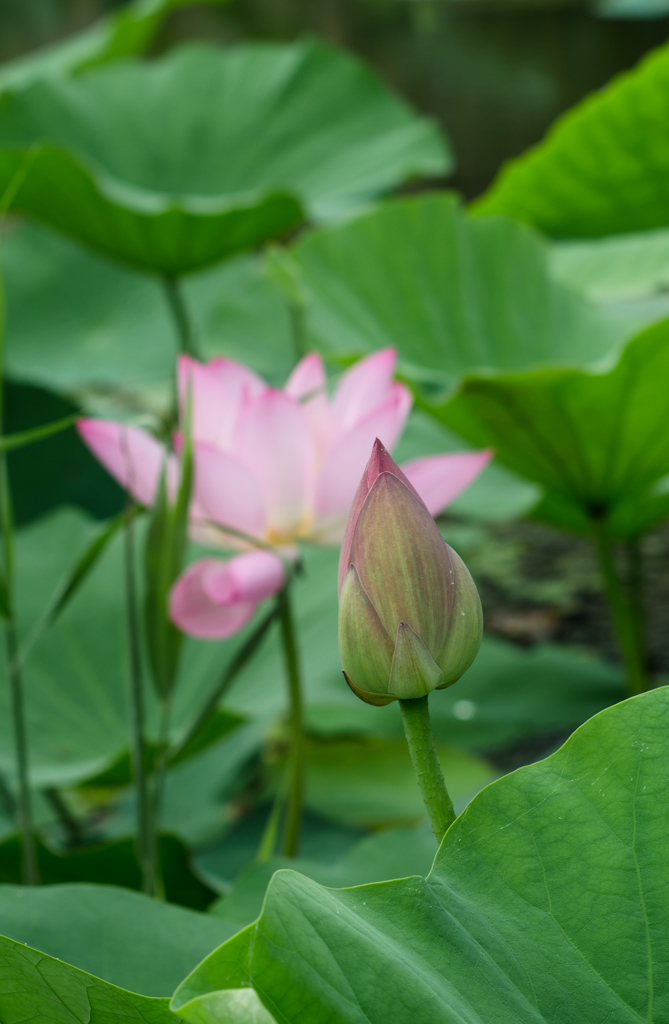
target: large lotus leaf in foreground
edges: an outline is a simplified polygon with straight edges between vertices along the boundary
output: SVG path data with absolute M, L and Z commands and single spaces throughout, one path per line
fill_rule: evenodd
M 187 45 L 154 62 L 123 60 L 67 79 L 44 80 L 7 96 L 0 112 L 0 192 L 12 181 L 19 183 L 12 206 L 113 257 L 146 270 L 172 275 L 200 268 L 291 230 L 307 216 L 324 217 L 383 193 L 412 176 L 443 174 L 450 164 L 446 148 L 434 124 L 416 116 L 357 61 L 316 41 L 289 44 L 254 43 L 223 50 L 204 45 Z
M 175 907 L 123 889 L 108 886 L 64 885 L 21 889 L 0 885 L 0 1019 L 7 1024 L 28 1020 L 54 1024 L 70 1024 L 74 1021 L 103 1024 L 126 1020 L 149 1024 L 176 1024 L 178 1018 L 169 1011 L 167 999 L 185 973 L 234 929 L 215 917 Z
M 649 54 L 635 69 L 616 78 L 606 88 L 591 95 L 556 122 L 542 143 L 504 167 L 487 193 L 473 206 L 477 213 L 503 213 L 528 222 L 552 235 L 573 238 L 651 229 L 669 225 L 669 194 L 665 186 L 669 170 L 669 148 L 666 143 L 667 107 L 669 103 L 669 44 Z
M 669 889 L 666 884 L 666 853 L 669 842 L 669 823 L 664 800 L 669 770 L 669 690 L 662 688 L 607 709 L 584 725 L 552 757 L 502 778 L 478 795 L 447 832 L 430 875 L 341 890 L 326 889 L 294 872 L 279 872 L 271 882 L 260 919 L 207 958 L 179 988 L 171 1004 L 176 1013 L 197 1024 L 225 1020 L 225 1008 L 250 984 L 278 1020 L 313 1024 L 483 1024 L 631 1024 L 669 1019 Z

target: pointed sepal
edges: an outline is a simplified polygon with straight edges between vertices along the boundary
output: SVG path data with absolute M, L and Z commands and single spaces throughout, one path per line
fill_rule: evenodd
M 355 566 L 351 565 L 345 577 L 341 592 L 339 616 L 339 642 L 342 664 L 349 683 L 354 691 L 386 694 L 393 655 L 393 643 L 361 583 Z
M 399 622 L 388 687 L 388 692 L 400 699 L 413 699 L 425 696 L 439 687 L 444 681 L 443 673 L 420 638 L 406 622 Z

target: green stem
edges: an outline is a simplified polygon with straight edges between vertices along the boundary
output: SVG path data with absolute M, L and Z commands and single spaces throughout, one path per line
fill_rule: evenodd
M 413 766 L 425 805 L 429 816 L 433 832 L 439 844 L 456 816 L 445 783 L 435 746 L 429 718 L 428 697 L 399 700 L 405 733 Z
M 175 277 L 166 275 L 163 279 L 167 299 L 170 310 L 177 332 L 179 352 L 193 357 L 198 358 L 193 328 L 186 304 L 183 296 L 179 279 Z
M 29 760 L 22 674 L 20 665 L 18 640 L 14 612 L 13 580 L 14 574 L 13 521 L 11 495 L 6 456 L 4 452 L 0 452 L 0 522 L 3 538 L 5 572 L 4 577 L 6 616 L 4 625 L 7 667 L 9 681 L 18 788 L 17 817 L 21 839 L 22 857 L 22 878 L 27 885 L 38 884 L 39 879 L 29 780 Z
M 641 652 L 645 652 L 646 646 L 646 640 L 644 606 L 644 585 L 643 556 L 640 539 L 636 537 L 627 541 L 625 546 L 627 551 L 628 567 L 628 594 L 635 620 L 638 642 Z
M 21 838 L 22 858 L 22 876 L 26 885 L 34 885 L 39 883 L 39 878 L 29 782 L 28 750 L 21 670 L 18 665 L 18 645 L 14 620 L 10 616 L 5 623 L 5 636 L 11 697 L 11 709 L 13 725 L 18 786 L 17 816 Z
M 134 782 L 136 788 L 138 849 L 143 891 L 153 896 L 154 884 L 150 843 L 150 813 L 145 754 L 145 715 L 142 679 L 136 586 L 133 519 L 128 501 L 128 513 L 125 526 L 125 573 L 127 624 L 129 648 L 130 692 L 132 743 L 131 751 Z
M 3 595 L 3 609 L 7 663 L 10 691 L 18 789 L 16 812 L 21 838 L 23 879 L 26 884 L 39 884 L 39 875 L 29 782 L 29 765 L 22 676 L 18 651 L 18 643 L 14 604 L 14 530 L 11 491 L 5 450 L 0 455 L 0 527 L 3 537 L 4 559 L 4 579 L 0 579 Z M 31 148 L 5 189 L 0 200 L 0 230 L 4 225 L 5 215 L 21 187 L 40 148 L 37 144 Z M 5 372 L 4 357 L 5 335 L 5 304 L 3 280 L 0 276 L 0 435 L 4 434 L 5 427 L 4 404 Z
M 297 363 L 306 355 L 308 349 L 306 331 L 306 317 L 305 310 L 303 305 L 294 301 L 289 301 L 288 306 L 294 350 L 294 358 Z
M 4 776 L 0 775 L 0 806 L 8 818 L 16 819 L 16 803 L 10 788 Z
M 168 764 L 176 760 L 196 737 L 212 715 L 238 675 L 254 654 L 277 616 L 278 608 L 272 608 L 266 615 L 254 632 L 245 642 L 225 670 L 220 680 L 213 689 L 197 716 L 184 735 L 167 750 L 166 759 Z
M 67 845 L 71 848 L 75 848 L 83 844 L 85 840 L 82 824 L 72 812 L 64 798 L 57 788 L 50 787 L 44 790 L 44 795 L 47 801 L 51 806 L 60 822 L 67 841 Z
M 304 779 L 304 740 L 302 714 L 302 692 L 299 663 L 293 618 L 290 600 L 290 584 L 283 589 L 278 598 L 278 603 L 281 633 L 289 692 L 290 711 L 289 716 L 290 745 L 289 780 L 286 820 L 283 841 L 283 855 L 290 857 L 297 856 L 299 851 Z
M 644 692 L 648 689 L 644 655 L 640 639 L 640 631 L 632 602 L 622 586 L 614 560 L 611 542 L 607 535 L 602 518 L 593 516 L 591 520 L 594 540 L 606 594 L 620 652 L 627 670 L 629 693 L 633 696 Z
M 150 860 L 154 894 L 164 900 L 165 895 L 160 858 L 159 843 L 160 827 L 168 761 L 169 737 L 171 710 L 171 700 L 169 696 L 161 698 L 161 706 L 157 756 L 155 764 L 153 793 L 149 840 Z

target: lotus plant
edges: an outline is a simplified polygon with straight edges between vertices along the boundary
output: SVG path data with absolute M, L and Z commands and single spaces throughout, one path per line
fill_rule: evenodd
M 428 715 L 428 694 L 455 683 L 471 664 L 479 650 L 482 633 L 482 612 L 478 593 L 464 562 L 444 541 L 431 514 L 414 487 L 377 438 L 352 505 L 341 550 L 339 572 L 340 613 L 339 618 L 339 643 L 345 678 L 354 693 L 370 704 L 380 705 L 399 700 L 412 759 L 436 837 L 440 840 L 454 817 L 432 739 Z
M 177 367 L 182 422 L 187 415 L 194 473 L 189 519 L 191 537 L 210 546 L 237 550 L 229 560 L 213 557 L 197 560 L 176 580 L 170 595 L 170 617 L 185 633 L 204 638 L 228 637 L 246 625 L 261 600 L 276 594 L 289 688 L 291 758 L 283 853 L 294 856 L 298 848 L 302 783 L 302 723 L 299 660 L 288 586 L 291 564 L 297 560 L 301 540 L 330 545 L 341 542 L 349 509 L 372 442 L 377 435 L 391 448 L 404 428 L 413 401 L 407 388 L 394 381 L 396 352 L 387 348 L 361 360 L 343 374 L 330 399 L 323 363 L 316 353 L 302 358 L 282 390 L 271 388 L 251 370 L 226 358 L 203 364 L 183 354 Z M 79 422 L 80 435 L 97 457 L 141 505 L 152 505 L 164 475 L 168 492 L 176 493 L 182 437 L 178 431 L 170 453 L 149 433 L 121 423 L 88 419 Z M 405 464 L 404 472 L 432 513 L 438 512 L 478 475 L 490 457 L 489 452 L 436 455 Z

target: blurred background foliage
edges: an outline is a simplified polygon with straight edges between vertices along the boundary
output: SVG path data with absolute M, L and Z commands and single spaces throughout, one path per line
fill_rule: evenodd
M 665 41 L 669 27 L 668 0 L 387 0 L 334 0 L 321 4 L 292 0 L 233 0 L 222 7 L 198 5 L 173 12 L 162 25 L 152 47 L 157 54 L 179 40 L 202 38 L 224 43 L 253 38 L 288 40 L 310 32 L 360 55 L 420 111 L 438 118 L 457 153 L 457 169 L 448 182 L 470 199 L 487 187 L 502 163 L 539 140 L 554 119 L 588 93 L 603 86 L 612 76 L 633 66 L 645 52 Z M 0 60 L 8 60 L 86 27 L 103 14 L 124 5 L 96 0 L 8 0 L 0 6 Z

